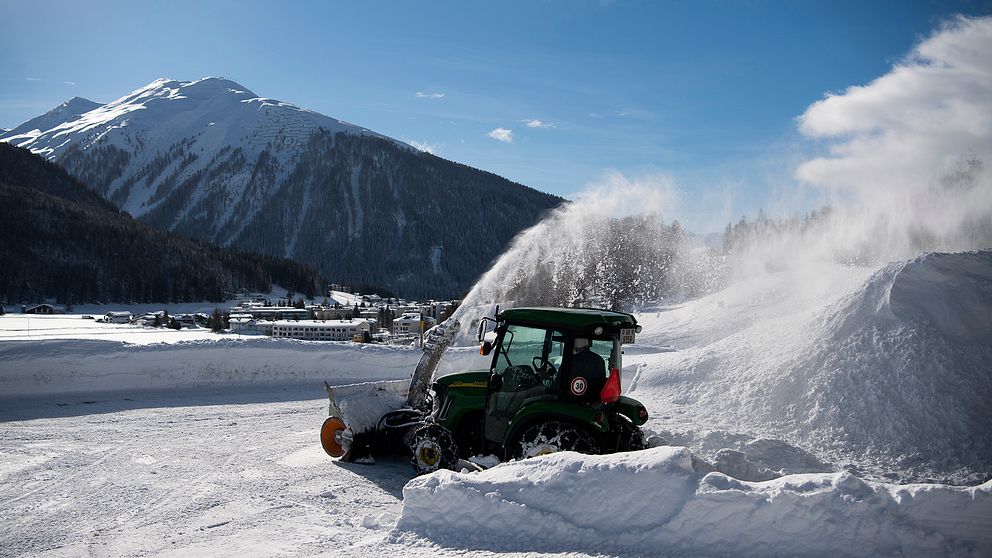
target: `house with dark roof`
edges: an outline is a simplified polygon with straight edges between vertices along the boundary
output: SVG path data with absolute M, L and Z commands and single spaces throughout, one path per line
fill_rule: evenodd
M 53 314 L 57 313 L 55 307 L 49 304 L 43 304 L 39 304 L 30 306 L 26 306 L 22 309 L 23 313 L 28 314 Z

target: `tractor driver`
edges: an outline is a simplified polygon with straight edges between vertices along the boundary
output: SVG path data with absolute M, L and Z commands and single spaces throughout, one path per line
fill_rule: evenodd
M 584 399 L 596 399 L 606 380 L 606 362 L 601 356 L 591 350 L 589 338 L 575 338 L 573 342 L 573 351 L 571 369 L 571 377 L 568 387 L 570 394 L 576 397 Z

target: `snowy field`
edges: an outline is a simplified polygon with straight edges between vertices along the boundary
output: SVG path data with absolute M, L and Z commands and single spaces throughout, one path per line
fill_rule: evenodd
M 86 397 L 0 398 L 0 556 L 131 556 L 135 555 L 210 556 L 333 555 L 339 556 L 458 555 L 462 552 L 447 551 L 420 537 L 388 534 L 402 510 L 402 490 L 413 474 L 406 461 L 381 461 L 374 466 L 338 464 L 324 454 L 315 435 L 327 409 L 321 386 L 273 386 L 262 389 L 240 387 L 174 390 L 169 392 L 109 392 Z
M 992 252 L 925 255 L 875 271 L 853 268 L 821 270 L 799 290 L 784 288 L 800 279 L 788 274 L 771 274 L 695 301 L 641 312 L 644 331 L 625 352 L 625 389 L 649 407 L 648 433 L 671 444 L 639 453 L 610 456 L 557 455 L 501 465 L 480 474 L 444 472 L 415 479 L 404 460 L 381 460 L 374 466 L 340 464 L 323 454 L 316 435 L 327 410 L 322 384 L 408 377 L 421 353 L 410 348 L 297 341 L 99 324 L 73 316 L 32 317 L 29 337 L 23 315 L 0 316 L 0 555 L 242 555 L 443 555 L 528 553 L 686 555 L 988 556 L 992 551 L 992 482 L 987 482 L 990 461 L 988 352 L 992 346 Z M 737 449 L 775 478 L 757 483 L 745 467 L 732 477 L 698 464 L 718 462 L 718 449 Z M 471 346 L 450 350 L 440 372 L 486 365 Z

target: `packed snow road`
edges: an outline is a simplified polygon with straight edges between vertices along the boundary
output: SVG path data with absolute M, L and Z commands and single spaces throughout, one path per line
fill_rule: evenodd
M 203 393 L 83 396 L 0 402 L 0 453 L 3 457 L 0 472 L 0 545 L 3 554 L 104 555 L 226 553 L 315 553 L 361 546 L 380 524 L 398 514 L 402 487 L 412 476 L 408 465 L 399 461 L 355 471 L 330 461 L 315 441 L 316 426 L 326 412 L 319 386 Z
M 400 511 L 403 487 L 414 475 L 406 460 L 382 460 L 374 466 L 340 464 L 323 454 L 315 435 L 327 408 L 320 385 L 276 387 L 92 394 L 36 398 L 0 399 L 0 555 L 80 556 L 161 555 L 309 555 L 445 554 L 446 550 L 412 536 L 386 538 Z

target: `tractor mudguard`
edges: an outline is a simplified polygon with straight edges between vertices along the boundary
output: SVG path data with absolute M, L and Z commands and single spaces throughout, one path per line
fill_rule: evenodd
M 524 406 L 514 417 L 504 436 L 502 445 L 507 448 L 524 428 L 538 420 L 555 419 L 577 424 L 588 428 L 590 433 L 603 434 L 609 431 L 608 422 L 599 410 L 579 405 L 563 403 L 558 401 L 538 401 Z M 596 419 L 597 415 L 603 417 L 600 424 Z
M 635 426 L 640 426 L 647 422 L 648 418 L 648 414 L 646 408 L 638 401 L 632 398 L 625 396 L 620 396 L 619 400 L 609 405 L 608 409 L 616 413 L 626 416 Z

